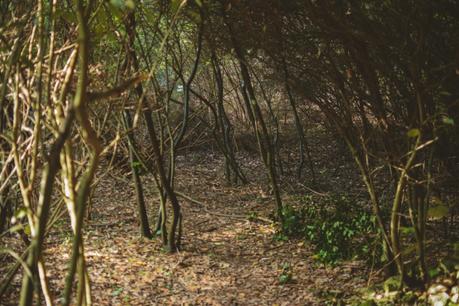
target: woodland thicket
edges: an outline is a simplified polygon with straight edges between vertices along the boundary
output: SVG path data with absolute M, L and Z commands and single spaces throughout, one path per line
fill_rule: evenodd
M 60 291 L 62 305 L 91 305 L 91 283 L 85 260 L 84 225 L 90 211 L 94 187 L 115 165 L 124 164 L 135 189 L 137 213 L 141 236 L 160 240 L 167 251 L 173 253 L 181 249 L 181 237 L 187 235 L 180 203 L 188 198 L 176 188 L 177 159 L 193 146 L 215 147 L 224 160 L 224 176 L 228 184 L 240 187 L 254 179 L 239 157 L 242 137 L 246 137 L 264 167 L 266 191 L 273 200 L 272 219 L 281 237 L 305 237 L 318 245 L 319 254 L 325 262 L 352 255 L 346 244 L 356 231 L 371 231 L 371 248 L 377 250 L 377 266 L 384 270 L 386 278 L 396 277 L 400 288 L 424 288 L 431 280 L 438 257 L 430 247 L 429 229 L 442 226 L 452 231 L 457 223 L 459 176 L 459 4 L 453 0 L 368 1 L 268 0 L 49 0 L 1 0 L 0 6 L 0 239 L 11 235 L 23 240 L 23 251 L 2 248 L 3 259 L 11 257 L 7 273 L 2 275 L 0 296 L 6 292 L 13 277 L 23 275 L 19 305 L 32 305 L 40 295 L 48 306 L 54 304 L 46 272 L 45 242 L 51 229 L 63 218 L 68 216 L 73 234 L 65 285 Z M 295 180 L 320 191 L 320 174 L 314 165 L 315 148 L 310 142 L 311 126 L 325 129 L 345 148 L 366 190 L 365 203 L 358 205 L 348 199 L 330 199 L 338 206 L 315 206 L 307 201 L 294 207 L 285 201 L 281 176 L 285 172 L 284 137 L 294 137 Z M 157 216 L 148 216 L 150 201 L 145 196 L 143 178 L 147 175 L 153 177 L 159 199 Z M 444 248 L 459 249 L 458 243 L 445 241 Z

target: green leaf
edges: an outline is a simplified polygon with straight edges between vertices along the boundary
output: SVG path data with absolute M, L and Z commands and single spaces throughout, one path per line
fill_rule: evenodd
M 28 235 L 29 237 L 31 234 L 31 232 L 30 225 L 27 224 L 24 228 L 24 233 Z
M 137 169 L 141 168 L 142 164 L 138 161 L 134 161 L 131 166 L 133 167 L 131 168 Z
M 108 3 L 111 4 L 108 6 L 111 13 L 115 18 L 116 19 L 121 19 L 123 14 L 122 13 L 122 7 L 119 6 L 119 3 L 123 1 L 117 0 L 112 0 Z
M 399 289 L 401 284 L 400 277 L 396 276 L 394 276 L 389 278 L 383 283 L 384 291 L 387 293 L 391 292 L 396 291 Z
M 430 269 L 428 272 L 430 278 L 434 278 L 440 275 L 441 273 L 440 269 L 438 268 L 432 268 L 434 269 Z
M 420 134 L 420 130 L 418 129 L 411 129 L 407 132 L 407 136 L 411 138 L 419 137 Z
M 131 10 L 135 8 L 135 4 L 134 0 L 110 0 L 110 7 L 113 9 L 111 10 L 114 15 L 120 17 L 118 16 L 122 15 L 123 11 L 127 10 Z
M 195 0 L 197 5 L 200 7 L 202 7 L 202 0 Z
M 449 117 L 445 116 L 442 117 L 442 122 L 447 125 L 454 125 L 455 123 L 453 119 Z
M 119 9 L 123 9 L 125 6 L 125 2 L 122 0 L 110 0 L 110 4 Z
M 126 8 L 133 10 L 135 7 L 135 2 L 132 0 L 125 0 L 125 4 Z
M 20 219 L 26 216 L 27 215 L 27 211 L 26 207 L 22 207 L 17 210 L 16 211 L 14 215 L 17 218 L 15 219 Z
M 113 296 L 117 296 L 121 294 L 123 292 L 123 288 L 121 287 L 116 288 L 114 291 L 113 291 L 111 295 Z
M 281 284 L 285 284 L 291 281 L 292 275 L 288 273 L 289 274 L 281 274 L 279 277 L 279 283 Z
M 410 234 L 414 234 L 415 232 L 415 231 L 414 227 L 401 227 L 400 229 L 402 234 L 408 235 Z
M 449 212 L 449 207 L 444 204 L 440 204 L 429 208 L 427 214 L 427 216 L 432 218 L 437 219 L 447 216 Z

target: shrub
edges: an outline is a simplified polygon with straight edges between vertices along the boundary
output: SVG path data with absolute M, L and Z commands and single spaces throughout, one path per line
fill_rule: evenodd
M 315 248 L 315 256 L 319 261 L 329 264 L 334 264 L 340 260 L 347 259 L 357 256 L 367 255 L 370 251 L 368 240 L 375 231 L 374 221 L 371 214 L 345 196 L 331 196 L 327 197 L 318 203 L 313 201 L 309 195 L 300 199 L 301 207 L 297 209 L 287 204 L 284 208 L 284 217 L 285 221 L 282 227 L 282 234 L 286 237 L 301 237 L 311 242 Z

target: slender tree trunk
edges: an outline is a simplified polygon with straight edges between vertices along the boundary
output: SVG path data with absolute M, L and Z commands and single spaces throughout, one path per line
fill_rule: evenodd
M 143 88 L 141 84 L 138 84 L 135 88 L 143 110 L 143 116 L 145 120 L 148 133 L 152 147 L 156 170 L 158 174 L 160 183 L 171 203 L 173 213 L 171 225 L 168 234 L 168 248 L 170 252 L 174 252 L 177 250 L 176 243 L 176 234 L 180 216 L 180 206 L 170 181 L 167 177 L 164 165 L 162 160 L 162 156 L 160 148 L 160 144 L 158 140 L 153 120 L 151 108 L 147 102 L 145 97 Z M 132 48 L 130 48 L 132 63 L 136 73 L 140 71 L 138 62 L 133 45 L 135 38 L 135 17 L 133 13 L 130 13 L 128 17 L 128 24 L 127 28 L 131 43 Z
M 313 185 L 316 185 L 316 176 L 310 148 L 304 133 L 304 129 L 299 116 L 295 99 L 294 99 L 289 83 L 289 78 L 288 69 L 284 58 L 282 58 L 282 62 L 284 73 L 284 80 L 285 88 L 288 98 L 291 107 L 293 112 L 295 125 L 298 135 L 299 140 L 300 162 L 298 166 L 297 174 L 298 178 L 301 178 L 302 170 L 304 165 L 305 159 L 305 150 L 308 161 L 309 171 L 310 171 Z
M 230 37 L 239 63 L 243 83 L 242 92 L 246 106 L 249 108 L 249 117 L 251 120 L 257 138 L 261 157 L 265 165 L 274 195 L 275 197 L 277 209 L 277 215 L 282 225 L 284 223 L 283 210 L 283 206 L 277 179 L 277 175 L 275 165 L 275 154 L 273 145 L 260 108 L 255 95 L 245 57 L 244 52 L 239 45 L 234 35 L 231 23 L 226 16 L 226 11 L 225 13 L 222 7 L 222 14 L 228 28 Z
M 216 124 L 220 127 L 220 133 L 222 136 L 223 144 L 222 148 L 224 152 L 225 158 L 226 170 L 228 174 L 227 180 L 230 181 L 231 170 L 234 174 L 235 184 L 239 178 L 243 184 L 247 184 L 247 179 L 237 163 L 235 156 L 234 149 L 232 144 L 231 133 L 231 124 L 225 110 L 223 101 L 224 89 L 223 78 L 219 64 L 214 50 L 212 48 L 212 60 L 214 73 L 216 81 L 217 89 L 217 108 L 218 112 L 213 112 L 215 117 Z M 219 144 L 218 135 L 216 138 Z
M 153 236 L 150 230 L 147 211 L 144 196 L 142 183 L 139 172 L 140 172 L 140 163 L 136 156 L 134 152 L 136 144 L 132 130 L 132 120 L 128 110 L 124 110 L 124 120 L 128 138 L 129 146 L 129 154 L 132 174 L 133 182 L 135 187 L 136 195 L 136 199 L 138 207 L 138 215 L 140 223 L 140 232 L 141 236 L 151 239 Z

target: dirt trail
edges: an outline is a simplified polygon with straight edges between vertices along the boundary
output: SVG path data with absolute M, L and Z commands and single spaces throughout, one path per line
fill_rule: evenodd
M 321 266 L 312 257 L 311 248 L 302 241 L 275 241 L 275 225 L 266 221 L 274 208 L 273 199 L 261 197 L 261 187 L 255 183 L 246 186 L 228 187 L 215 167 L 221 167 L 223 161 L 205 153 L 183 159 L 179 164 L 177 183 L 177 190 L 203 203 L 197 204 L 181 198 L 184 220 L 183 250 L 172 255 L 163 252 L 159 239 L 150 240 L 139 238 L 135 207 L 134 191 L 126 175 L 122 173 L 108 175 L 98 184 L 93 201 L 92 218 L 85 224 L 85 251 L 91 277 L 94 305 L 157 305 L 172 304 L 251 305 L 323 305 L 325 300 L 332 301 L 334 296 L 349 294 L 365 285 L 366 272 L 363 265 L 357 262 L 344 263 L 334 268 Z M 47 242 L 46 260 L 52 288 L 63 288 L 71 244 L 71 235 L 67 221 L 55 227 Z M 156 213 L 156 196 L 151 179 L 144 175 L 145 195 L 150 205 L 150 214 L 152 221 Z M 8 300 L 14 305 L 20 288 L 20 277 L 14 280 L 14 291 Z M 254 172 L 263 169 L 255 160 L 251 163 Z M 281 279 L 291 276 L 291 280 L 281 285 Z M 254 220 L 249 217 L 263 217 L 263 220 Z
M 283 242 L 274 240 L 275 226 L 265 221 L 249 221 L 249 216 L 254 212 L 266 218 L 273 211 L 274 203 L 270 200 L 260 198 L 259 186 L 225 187 L 217 170 L 207 166 L 216 164 L 212 163 L 193 163 L 192 168 L 182 163 L 178 180 L 178 190 L 203 203 L 198 205 L 182 198 L 184 221 L 183 250 L 174 255 L 164 254 L 158 240 L 150 241 L 138 238 L 133 192 L 126 186 L 111 185 L 120 183 L 109 180 L 102 182 L 94 206 L 93 221 L 87 227 L 86 250 L 92 278 L 95 304 L 130 305 L 173 304 L 268 305 L 321 304 L 324 298 L 330 299 L 330 292 L 349 292 L 364 285 L 364 274 L 359 265 L 350 263 L 334 268 L 321 267 L 312 258 L 310 248 L 300 241 Z M 280 284 L 280 276 L 290 272 L 293 280 L 286 284 Z M 148 181 L 146 197 L 155 199 L 152 184 Z M 149 214 L 153 217 L 156 209 L 152 209 Z M 63 254 L 57 250 L 54 254 Z

